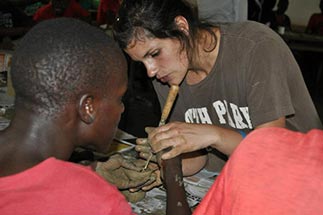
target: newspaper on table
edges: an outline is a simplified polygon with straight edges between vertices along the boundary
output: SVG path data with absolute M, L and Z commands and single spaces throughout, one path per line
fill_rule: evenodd
M 209 189 L 213 183 L 215 179 L 219 172 L 214 172 L 203 169 L 201 171 L 193 176 L 183 178 L 186 192 L 187 199 L 189 206 L 193 209 L 198 205 Z M 161 186 L 162 187 L 155 188 L 147 192 L 145 198 L 138 202 L 134 203 L 130 203 L 134 213 L 142 215 L 147 215 L 151 214 L 156 215 L 165 215 L 166 211 L 166 192 L 165 188 Z M 109 151 L 108 155 L 115 153 L 120 153 L 131 156 L 135 156 L 136 153 L 134 149 L 135 143 L 134 145 L 133 141 L 136 137 L 124 131 L 119 129 L 116 134 L 115 138 Z
M 0 50 L 0 102 L 2 106 L 8 106 L 13 105 L 14 100 L 14 96 L 15 94 L 12 86 L 10 69 L 11 71 L 11 63 L 12 55 L 11 51 L 4 50 Z
M 10 120 L 13 114 L 14 106 L 14 91 L 12 86 L 10 70 L 11 66 L 12 52 L 7 50 L 0 50 L 0 130 L 4 129 L 10 124 Z
M 193 176 L 184 178 L 184 182 L 187 198 L 188 203 L 191 208 L 195 208 L 200 202 L 203 198 L 213 183 L 215 179 L 218 174 L 217 172 L 213 172 L 203 169 L 197 174 Z M 162 187 L 155 188 L 147 192 L 145 198 L 138 202 L 134 203 L 130 203 L 134 213 L 142 215 L 154 214 L 155 215 L 165 215 L 166 211 L 166 193 L 165 189 L 161 186 Z

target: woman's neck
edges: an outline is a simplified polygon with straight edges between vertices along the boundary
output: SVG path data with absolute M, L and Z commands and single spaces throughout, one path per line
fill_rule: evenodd
M 209 73 L 210 73 L 216 62 L 218 56 L 221 37 L 219 28 L 214 28 L 214 32 L 216 36 L 216 42 L 210 33 L 208 32 L 202 32 L 200 38 L 198 42 L 198 53 L 196 61 L 193 66 L 189 69 L 187 74 L 186 79 L 187 84 L 192 85 L 196 84 L 205 79 Z M 215 42 L 216 44 L 214 49 L 212 49 L 212 47 L 214 43 Z

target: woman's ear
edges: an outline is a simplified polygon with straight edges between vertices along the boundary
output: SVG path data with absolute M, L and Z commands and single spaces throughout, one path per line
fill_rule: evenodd
M 87 124 L 90 124 L 94 122 L 95 118 L 95 114 L 96 110 L 94 102 L 94 98 L 92 95 L 86 94 L 82 96 L 79 102 L 78 112 L 81 119 L 81 120 Z
M 187 21 L 185 17 L 181 16 L 176 16 L 174 21 L 175 21 L 176 26 L 177 24 L 178 29 L 182 31 L 186 34 L 188 34 L 189 30 L 189 26 Z

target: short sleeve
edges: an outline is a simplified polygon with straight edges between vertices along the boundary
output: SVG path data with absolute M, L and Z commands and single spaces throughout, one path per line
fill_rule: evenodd
M 300 72 L 300 71 L 287 45 L 282 41 L 275 39 L 265 39 L 254 46 L 253 50 L 251 52 L 250 63 L 247 69 L 247 99 L 251 120 L 254 127 L 255 127 L 261 124 L 275 120 L 279 118 L 293 114 L 295 111 L 293 107 L 289 86 L 290 82 L 291 71 Z

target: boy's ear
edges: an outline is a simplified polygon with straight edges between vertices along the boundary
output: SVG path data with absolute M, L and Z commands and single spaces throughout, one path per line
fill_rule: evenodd
M 174 22 L 175 20 L 176 25 L 177 25 L 179 30 L 183 31 L 184 33 L 188 34 L 189 30 L 189 26 L 187 21 L 185 17 L 181 16 L 176 16 Z
M 94 102 L 94 98 L 92 95 L 86 94 L 82 96 L 79 102 L 78 112 L 81 119 L 81 120 L 87 124 L 89 124 L 93 123 L 95 119 L 95 115 L 96 109 Z

